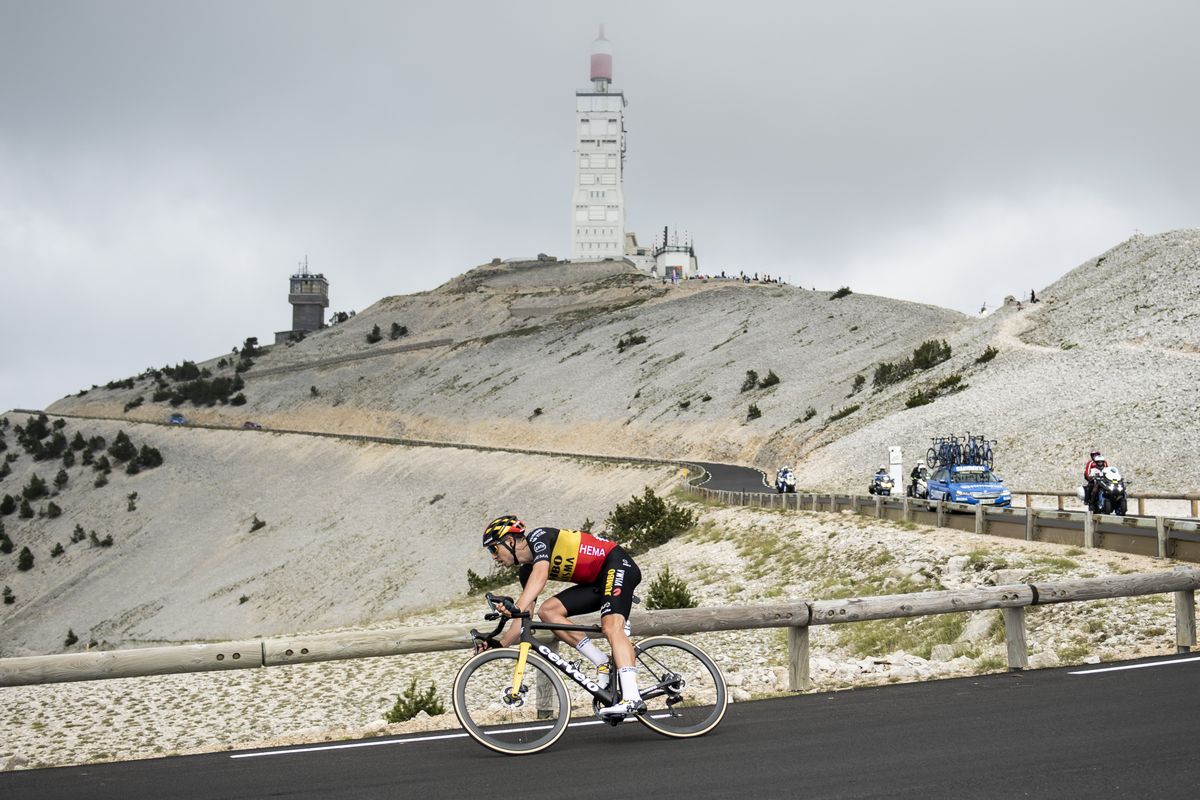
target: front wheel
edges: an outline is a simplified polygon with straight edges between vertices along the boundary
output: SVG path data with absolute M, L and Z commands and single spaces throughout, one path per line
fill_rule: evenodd
M 725 714 L 728 701 L 726 685 L 719 668 L 704 651 L 687 641 L 673 637 L 661 636 L 642 640 L 635 646 L 637 683 L 648 710 L 637 717 L 640 722 L 655 732 L 674 738 L 688 738 L 703 735 L 717 726 Z
M 456 676 L 453 688 L 453 710 L 467 733 L 482 745 L 502 754 L 517 755 L 536 753 L 552 745 L 565 731 L 570 719 L 570 699 L 564 682 L 552 668 L 538 657 L 531 655 L 527 658 L 523 678 L 515 696 L 511 693 L 519 652 L 514 648 L 486 650 L 467 661 Z

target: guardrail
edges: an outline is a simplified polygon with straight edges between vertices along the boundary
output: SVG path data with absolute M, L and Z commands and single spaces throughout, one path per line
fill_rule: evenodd
M 1134 493 L 1127 493 L 1127 498 L 1137 500 L 1137 516 L 1145 516 L 1145 500 L 1162 500 L 1185 501 L 1190 502 L 1190 517 L 1200 517 L 1200 493 L 1196 492 L 1180 493 L 1160 493 L 1148 492 Z M 1064 499 L 1077 499 L 1077 493 L 1071 492 L 1020 490 L 1012 490 L 1013 495 L 1023 495 L 1025 499 L 1025 507 L 1032 507 L 1032 497 L 1053 497 L 1057 499 L 1057 510 L 1064 510 Z
M 684 491 L 725 504 L 752 507 L 834 512 L 847 510 L 871 514 L 879 518 L 913 522 L 1004 537 L 1115 551 L 1200 563 L 1200 520 L 1160 516 L 1150 517 L 1097 515 L 1090 512 L 1027 508 L 1011 508 L 915 499 L 910 497 L 824 493 L 777 493 L 716 490 L 684 483 Z
M 1172 592 L 1175 600 L 1176 651 L 1186 652 L 1196 645 L 1195 589 L 1200 588 L 1200 568 L 1179 568 L 1169 571 L 1073 580 L 821 601 L 800 600 L 781 604 L 635 612 L 631 619 L 636 635 L 674 634 L 788 627 L 789 687 L 795 691 L 809 688 L 809 626 L 998 609 L 1004 616 L 1008 667 L 1014 671 L 1028 667 L 1024 609 L 1032 606 Z M 206 671 L 259 668 L 344 659 L 436 652 L 470 647 L 469 624 L 315 635 L 221 643 L 0 659 L 0 687 Z

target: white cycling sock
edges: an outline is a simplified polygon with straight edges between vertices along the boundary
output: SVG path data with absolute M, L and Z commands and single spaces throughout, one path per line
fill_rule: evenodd
M 618 670 L 618 674 L 622 693 L 622 699 L 627 702 L 635 702 L 641 700 L 640 692 L 637 685 L 636 668 L 632 667 L 623 667 Z
M 608 658 L 586 635 L 575 647 L 577 651 L 590 660 L 594 665 L 599 666 L 607 663 Z

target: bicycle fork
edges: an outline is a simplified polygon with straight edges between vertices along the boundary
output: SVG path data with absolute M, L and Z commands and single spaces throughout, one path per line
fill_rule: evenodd
M 513 681 L 509 694 L 509 697 L 513 702 L 519 699 L 525 669 L 528 655 L 531 645 L 527 642 L 522 641 L 519 645 L 519 653 L 516 665 L 514 670 Z

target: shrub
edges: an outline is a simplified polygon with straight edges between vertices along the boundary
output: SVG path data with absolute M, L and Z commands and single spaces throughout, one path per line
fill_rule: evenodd
M 758 382 L 758 388 L 764 389 L 777 384 L 781 382 L 779 378 L 772 370 L 769 370 L 767 377 Z
M 12 552 L 14 548 L 13 542 L 11 540 L 6 534 L 0 532 L 0 553 L 8 554 Z
M 266 526 L 266 522 L 259 519 L 255 513 L 253 516 L 252 523 L 250 528 L 250 532 L 254 532 Z
M 906 408 L 912 408 L 928 404 L 933 400 L 921 390 L 917 390 L 905 401 Z
M 94 488 L 102 488 L 108 484 L 108 480 L 105 473 L 101 473 L 94 482 Z
M 233 397 L 229 400 L 230 405 L 236 406 L 240 406 L 245 404 L 247 400 L 243 393 L 239 392 L 238 394 Z
M 63 468 L 69 468 L 75 465 L 76 458 L 73 451 L 68 450 L 63 454 L 62 459 Z M 1 474 L 4 468 L 0 467 L 0 472 Z
M 107 449 L 107 453 L 112 456 L 115 461 L 124 462 L 136 458 L 138 451 L 124 431 L 119 431 L 112 445 Z
M 136 501 L 138 497 L 138 493 L 135 491 L 127 495 L 127 511 L 131 512 L 136 510 Z
M 853 381 L 850 393 L 848 397 L 856 394 L 861 391 L 865 383 L 865 376 L 861 375 L 856 375 Z
M 11 472 L 11 468 L 6 460 L 5 461 L 0 462 L 0 480 L 6 478 Z
M 928 369 L 947 360 L 951 357 L 951 348 L 943 339 L 939 342 L 935 340 L 929 340 L 918 346 L 913 352 L 912 363 L 914 368 L 920 370 Z
M 678 407 L 682 410 L 687 410 L 690 406 L 690 400 L 683 400 L 678 402 Z
M 254 360 L 247 358 L 242 358 L 237 364 L 235 368 L 235 373 L 239 374 L 246 372 L 254 365 Z
M 697 604 L 684 581 L 671 575 L 669 567 L 664 565 L 663 569 L 650 584 L 646 601 L 646 607 L 650 610 L 689 608 L 695 608 Z
M 487 575 L 481 576 L 469 568 L 467 572 L 468 590 L 468 595 L 475 595 L 502 586 L 510 584 L 518 579 L 518 568 L 514 565 L 513 567 L 497 569 Z
M 761 412 L 756 404 L 752 403 L 748 409 L 747 416 L 747 420 L 753 420 L 761 417 Z
M 87 447 L 87 443 L 84 439 L 78 430 L 70 442 L 70 446 L 71 450 L 78 451 L 85 449 Z
M 243 345 L 239 353 L 243 359 L 247 359 L 259 356 L 262 352 L 258 345 L 258 341 L 257 337 L 249 337 L 244 340 Z
M 111 547 L 113 543 L 113 538 L 111 534 L 106 535 L 104 539 L 100 539 L 94 530 L 89 533 L 89 540 L 92 547 Z
M 754 389 L 758 383 L 758 373 L 754 370 L 748 370 L 746 373 L 746 377 L 741 386 L 741 392 L 746 392 Z
M 384 715 L 388 723 L 397 723 L 406 721 L 416 717 L 419 712 L 424 711 L 432 717 L 446 713 L 446 709 L 437 695 L 435 683 L 431 683 L 427 690 L 419 693 L 416 688 L 416 678 L 414 677 L 406 691 L 398 697 L 392 709 Z
M 371 344 L 381 341 L 383 337 L 379 325 L 375 324 L 366 337 L 366 341 Z
M 896 383 L 910 376 L 914 371 L 911 359 L 906 359 L 894 364 L 890 362 L 882 362 L 876 367 L 873 378 L 873 386 L 880 387 Z
M 64 647 L 69 647 L 73 645 L 78 642 L 78 638 L 76 634 L 69 627 L 68 633 L 64 641 Z
M 852 294 L 851 288 L 844 286 L 834 292 L 829 299 L 834 300 L 842 298 Z
M 143 445 L 138 457 L 138 463 L 144 468 L 150 469 L 159 466 L 163 463 L 163 457 L 158 449 Z
M 125 413 L 144 404 L 144 396 L 139 396 L 135 399 L 126 403 L 125 403 L 123 411 Z
M 55 503 L 52 501 L 48 503 L 46 510 L 46 515 L 48 518 L 53 519 L 60 517 L 62 513 L 62 509 Z
M 18 562 L 17 566 L 19 571 L 27 571 L 33 568 L 34 564 L 34 556 L 27 546 L 23 547 L 18 556 Z
M 104 475 L 110 474 L 112 468 L 107 456 L 102 455 L 96 462 L 94 466 L 94 470 Z
M 802 422 L 806 422 L 811 419 L 817 414 L 816 410 L 813 406 L 809 406 L 805 411 L 805 413 L 802 419 Z
M 22 499 L 18 512 L 18 516 L 23 519 L 29 519 L 33 518 L 34 514 L 32 507 L 27 499 Z
M 991 361 L 999 353 L 998 349 L 990 345 L 976 360 L 975 363 L 982 364 Z
M 48 494 L 48 489 L 45 481 L 37 475 L 33 474 L 30 479 L 28 484 L 22 489 L 22 496 L 27 500 L 35 500 Z
M 390 334 L 389 335 L 391 340 L 396 340 L 408 334 L 408 328 L 395 322 L 391 324 Z
M 623 337 L 618 341 L 617 345 L 619 353 L 630 347 L 647 342 L 646 336 L 637 334 L 636 330 L 631 330 Z
M 81 525 L 77 523 L 73 531 L 70 541 L 71 544 L 80 542 L 86 539 L 87 537 L 85 532 Z
M 861 408 L 861 405 L 857 404 L 849 406 L 843 408 L 834 414 L 829 418 L 829 422 L 833 422 L 844 418 L 854 413 Z
M 56 544 L 50 553 L 51 557 L 55 558 L 62 555 L 65 551 L 65 549 L 61 543 L 56 543 Z
M 138 474 L 141 470 L 138 462 L 136 458 L 130 460 L 126 466 L 125 472 L 130 475 Z
M 607 518 L 606 524 L 613 537 L 632 555 L 662 544 L 694 526 L 696 519 L 695 513 L 658 497 L 648 485 L 641 497 L 633 496 L 627 504 L 618 504 Z
M 3 590 L 2 595 L 4 604 L 11 605 L 15 602 L 15 597 L 10 587 L 6 585 Z
M 316 386 L 312 385 L 310 388 L 310 395 L 313 397 L 317 397 L 320 393 Z
M 2 500 L 0 500 L 0 515 L 6 516 L 11 514 L 16 511 L 17 505 L 15 500 L 11 495 L 5 494 Z

